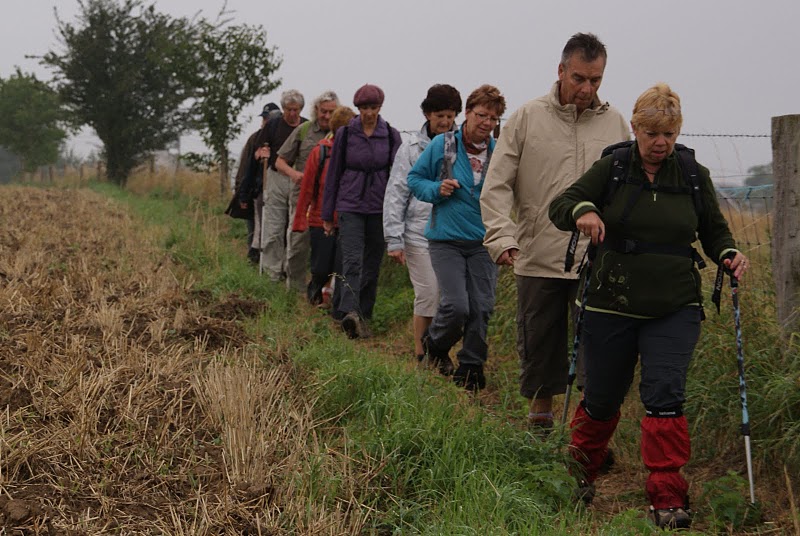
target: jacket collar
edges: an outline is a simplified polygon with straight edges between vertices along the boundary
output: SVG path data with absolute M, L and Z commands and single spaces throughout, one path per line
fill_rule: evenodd
M 555 111 L 558 116 L 565 120 L 576 122 L 577 120 L 586 116 L 587 118 L 605 113 L 610 106 L 608 102 L 602 102 L 596 94 L 595 97 L 590 108 L 589 108 L 582 113 L 580 118 L 577 115 L 577 107 L 573 104 L 561 105 L 559 95 L 559 82 L 555 81 L 548 96 L 548 101 L 550 105 Z
M 379 138 L 388 137 L 389 133 L 388 127 L 386 122 L 379 114 L 376 126 L 373 136 Z M 362 135 L 365 135 L 361 121 L 360 115 L 356 115 L 349 123 L 348 126 Z

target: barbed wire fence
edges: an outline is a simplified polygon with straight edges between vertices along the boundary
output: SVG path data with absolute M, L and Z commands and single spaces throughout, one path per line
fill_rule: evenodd
M 771 277 L 771 250 L 774 201 L 774 188 L 772 184 L 757 186 L 739 186 L 735 187 L 717 186 L 717 197 L 722 210 L 736 239 L 738 247 L 751 258 L 751 270 L 754 276 Z M 679 136 L 686 138 L 771 139 L 771 134 L 747 133 L 683 133 Z M 54 174 L 63 175 L 65 170 L 56 168 L 54 173 L 54 166 L 47 166 L 39 169 L 32 177 L 37 182 L 52 183 Z M 743 181 L 749 176 L 745 173 L 711 175 L 713 180 L 725 182 L 726 180 Z M 80 178 L 84 177 L 84 165 L 87 169 L 86 175 L 93 172 L 101 175 L 100 161 L 89 164 L 80 165 Z M 402 139 L 406 140 L 419 130 L 401 130 Z M 764 281 L 764 277 L 754 277 L 753 279 Z

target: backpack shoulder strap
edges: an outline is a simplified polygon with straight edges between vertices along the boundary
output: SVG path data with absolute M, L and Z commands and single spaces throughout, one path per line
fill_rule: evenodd
M 300 130 L 298 136 L 298 138 L 300 142 L 304 141 L 308 134 L 309 129 L 310 127 L 311 121 L 307 121 L 300 125 Z
M 341 166 L 347 167 L 347 155 L 349 132 L 349 125 L 345 125 L 343 129 L 341 144 L 342 142 Z
M 699 168 L 695 156 L 694 150 L 681 144 L 675 144 L 674 149 L 685 181 L 691 190 L 691 194 L 698 217 L 703 213 L 703 204 L 699 181 Z
M 320 182 L 323 168 L 328 155 L 327 151 L 328 147 L 321 144 L 319 147 L 319 159 L 315 176 L 312 193 L 312 202 L 316 202 L 319 196 Z
M 628 169 L 633 142 L 631 141 L 625 141 L 605 148 L 602 153 L 602 157 L 613 155 L 611 175 L 607 184 L 603 202 L 605 207 L 610 203 L 620 185 L 624 183 L 627 179 Z
M 453 169 L 457 156 L 457 142 L 454 131 L 451 130 L 444 133 L 444 148 L 443 146 L 444 157 L 442 162 L 441 177 L 441 181 L 449 178 L 453 178 Z
M 386 124 L 389 138 L 388 139 L 389 150 L 388 167 L 391 167 L 392 163 L 392 158 L 395 142 L 393 134 L 393 130 L 390 124 L 387 121 Z

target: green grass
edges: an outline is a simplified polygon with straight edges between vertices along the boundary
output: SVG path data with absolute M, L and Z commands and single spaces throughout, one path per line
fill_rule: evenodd
M 266 302 L 269 307 L 248 328 L 261 338 L 266 367 L 275 356 L 293 361 L 303 373 L 308 397 L 314 399 L 316 415 L 325 425 L 318 430 L 319 440 L 348 456 L 364 471 L 358 491 L 361 502 L 374 510 L 369 513 L 371 534 L 647 534 L 656 532 L 641 510 L 628 510 L 610 518 L 576 507 L 571 498 L 574 485 L 560 438 L 538 442 L 518 426 L 510 425 L 522 414 L 524 402 L 516 392 L 516 358 L 492 364 L 492 381 L 498 385 L 496 404 L 487 409 L 439 377 L 345 338 L 331 322 L 300 304 L 297 296 L 259 276 L 243 257 L 244 227 L 239 220 L 221 228 L 216 237 L 200 231 L 199 221 L 222 217 L 220 209 L 169 196 L 136 197 L 109 186 L 94 186 L 103 193 L 129 205 L 142 220 L 163 229 L 161 247 L 197 279 L 197 286 L 218 295 L 236 293 Z M 749 301 L 743 292 L 743 314 L 750 407 L 755 455 L 765 473 L 786 463 L 792 475 L 799 472 L 800 353 L 795 346 L 784 352 L 776 342 L 777 328 L 762 311 L 769 310 L 769 293 L 759 301 Z M 741 415 L 731 312 L 709 313 L 690 373 L 686 411 L 693 429 L 693 465 L 724 456 L 741 461 L 739 427 Z M 404 269 L 384 261 L 373 325 L 377 336 L 407 327 L 413 294 Z M 504 269 L 498 289 L 498 302 L 490 331 L 492 353 L 514 357 L 516 336 L 514 278 Z M 335 506 L 335 499 L 346 487 L 344 475 L 331 475 L 310 464 L 297 470 L 314 483 L 309 500 Z M 616 441 L 625 445 L 626 456 L 638 457 L 638 423 L 622 422 Z M 726 519 L 740 514 L 735 505 L 716 505 L 707 497 L 705 503 L 720 531 Z M 730 468 L 741 474 L 744 466 Z

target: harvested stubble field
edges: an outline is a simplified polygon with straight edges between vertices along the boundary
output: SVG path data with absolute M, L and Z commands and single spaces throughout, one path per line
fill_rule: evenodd
M 120 205 L 90 190 L 50 190 L 5 186 L 0 189 L 0 408 L 0 531 L 4 534 L 274 534 L 276 515 L 308 534 L 317 526 L 338 534 L 358 532 L 359 520 L 350 515 L 347 503 L 337 511 L 319 511 L 304 502 L 306 479 L 292 477 L 297 468 L 325 448 L 315 444 L 311 406 L 299 387 L 304 375 L 278 354 L 268 368 L 252 348 L 239 320 L 257 315 L 264 304 L 231 295 L 214 298 L 207 292 L 199 292 L 158 244 L 159 236 L 134 222 Z M 346 466 L 344 458 L 330 462 Z
M 638 424 L 642 411 L 634 395 L 629 398 L 613 443 L 619 460 L 612 473 L 599 479 L 600 493 L 588 511 L 574 506 L 561 433 L 542 443 L 525 432 L 522 403 L 517 395 L 513 274 L 503 271 L 493 326 L 489 386 L 475 399 L 436 376 L 416 369 L 410 356 L 410 299 L 406 273 L 396 266 L 385 265 L 372 341 L 347 341 L 328 320 L 256 274 L 243 258 L 242 237 L 231 233 L 230 220 L 192 195 L 172 198 L 157 188 L 143 188 L 170 201 L 147 204 L 148 223 L 131 216 L 135 198 L 118 203 L 110 191 L 0 187 L 0 452 L 0 534 L 334 535 L 367 534 L 653 534 L 652 523 L 645 518 L 642 484 L 646 476 L 638 451 Z M 765 524 L 731 524 L 742 515 L 746 480 L 727 472 L 743 470 L 730 319 L 715 313 L 706 323 L 692 388 L 695 457 L 685 470 L 698 513 L 694 528 L 704 533 L 787 534 L 800 525 L 791 490 L 797 479 L 779 458 L 795 456 L 792 408 L 797 404 L 785 372 L 799 370 L 791 352 L 781 361 L 769 350 L 774 326 L 764 320 L 748 332 L 749 360 L 768 370 L 752 379 L 755 429 L 756 445 L 757 497 L 764 499 Z M 769 296 L 748 292 L 744 312 L 748 319 L 771 309 Z M 168 215 L 148 213 L 155 203 L 170 211 Z M 708 366 L 722 356 L 718 371 Z

